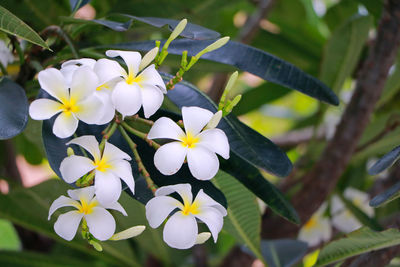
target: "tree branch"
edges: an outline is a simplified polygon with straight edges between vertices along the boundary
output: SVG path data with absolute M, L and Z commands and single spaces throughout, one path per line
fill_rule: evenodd
M 337 182 L 342 174 L 345 170 L 368 123 L 375 106 L 381 95 L 385 83 L 387 79 L 389 69 L 394 63 L 400 40 L 400 1 L 390 0 L 386 1 L 384 11 L 378 27 L 376 40 L 371 48 L 368 56 L 362 67 L 358 77 L 356 88 L 351 100 L 344 113 L 333 138 L 328 144 L 317 162 L 310 172 L 303 176 L 301 180 L 303 185 L 301 189 L 296 193 L 292 199 L 292 203 L 298 212 L 302 222 L 306 222 L 325 200 L 335 187 Z M 281 238 L 285 236 L 293 237 L 297 235 L 299 227 L 291 224 L 281 219 L 269 219 L 270 216 L 265 215 L 263 219 L 263 237 L 269 238 L 278 236 Z

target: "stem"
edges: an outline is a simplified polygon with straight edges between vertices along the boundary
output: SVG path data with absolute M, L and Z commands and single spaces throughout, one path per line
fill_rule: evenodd
M 53 25 L 49 26 L 40 34 L 44 37 L 52 33 L 56 35 L 65 41 L 70 48 L 71 50 L 72 55 L 73 53 L 74 58 L 78 59 L 79 57 L 79 55 L 71 39 L 67 33 L 62 29 L 59 26 Z
M 147 134 L 142 132 L 138 130 L 133 128 L 127 124 L 128 123 L 122 121 L 121 124 L 124 129 L 133 134 L 144 140 L 151 146 L 155 149 L 157 149 L 161 146 L 160 145 L 152 140 L 151 140 L 147 138 Z
M 79 187 L 85 187 L 89 186 L 94 183 L 93 182 L 95 176 L 95 172 L 94 170 L 89 173 L 89 174 L 82 177 L 77 180 L 75 184 Z
M 136 122 L 140 122 L 141 123 L 149 126 L 153 126 L 154 125 L 154 121 L 145 119 L 140 117 L 139 116 L 137 113 L 136 115 L 127 117 L 125 118 L 128 120 Z
M 118 128 L 124 138 L 127 142 L 131 149 L 133 153 L 138 166 L 139 171 L 142 173 L 145 179 L 149 189 L 154 193 L 157 189 L 157 188 L 151 178 L 149 173 L 144 165 L 137 149 L 137 145 L 133 141 L 123 127 L 120 125 Z
M 106 141 L 112 136 L 117 128 L 119 123 L 118 119 L 114 121 L 106 128 L 105 134 L 104 134 L 101 142 L 99 146 L 100 151 L 102 152 L 104 149 Z
M 8 75 L 8 73 L 4 65 L 0 62 L 0 69 L 3 75 L 4 76 Z

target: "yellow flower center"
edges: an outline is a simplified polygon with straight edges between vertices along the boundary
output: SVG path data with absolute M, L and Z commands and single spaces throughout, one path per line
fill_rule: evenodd
M 187 133 L 186 136 L 181 139 L 183 147 L 194 148 L 196 144 L 199 140 L 199 138 L 194 136 L 190 133 Z
M 126 83 L 130 85 L 134 83 L 137 83 L 140 87 L 140 82 L 143 80 L 142 77 L 139 76 L 135 77 L 130 73 L 126 79 L 125 78 Z
M 67 113 L 69 115 L 72 113 L 70 112 L 74 113 L 79 111 L 79 107 L 76 105 L 76 101 L 73 99 L 68 99 L 70 100 L 64 99 L 62 102 L 62 108 L 63 112 Z
M 101 85 L 96 88 L 97 91 L 100 91 L 104 89 L 110 89 L 110 86 L 106 83 L 105 83 Z
M 308 230 L 315 227 L 317 224 L 317 220 L 314 216 L 310 218 L 304 226 L 304 228 Z
M 82 199 L 80 200 L 81 204 L 78 210 L 78 212 L 85 214 L 89 214 L 93 212 L 93 208 L 97 206 L 97 201 L 92 201 L 89 203 L 85 201 L 87 200 Z
M 199 213 L 198 206 L 199 205 L 195 202 L 191 204 L 186 201 L 183 203 L 185 203 L 182 211 L 183 215 L 188 216 L 186 215 L 192 214 L 194 215 Z
M 107 160 L 104 157 L 99 160 L 100 159 L 95 159 L 94 164 L 96 167 L 96 169 L 102 172 L 106 171 L 106 170 L 111 168 L 112 167 Z

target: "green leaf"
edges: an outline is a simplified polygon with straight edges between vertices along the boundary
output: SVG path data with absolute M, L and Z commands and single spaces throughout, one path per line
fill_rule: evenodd
M 0 251 L 0 266 L 27 267 L 40 267 L 44 266 L 51 267 L 58 267 L 81 266 L 93 266 L 96 264 L 95 260 L 91 261 L 84 260 L 63 256 L 57 255 L 52 255 L 40 253 L 25 251 L 24 252 Z
M 60 18 L 63 22 L 73 24 L 95 25 L 102 25 L 111 29 L 115 31 L 117 31 L 121 32 L 126 31 L 131 27 L 132 23 L 132 19 L 125 22 L 119 22 L 110 20 L 102 19 L 97 19 L 89 20 L 79 19 L 71 17 L 62 17 Z
M 362 228 L 347 235 L 348 236 L 335 241 L 331 242 L 322 249 L 317 260 L 316 266 L 323 266 L 329 264 L 368 252 L 394 246 L 400 244 L 400 232 L 396 229 L 390 229 L 380 232 L 376 232 L 367 228 Z
M 16 36 L 43 47 L 50 50 L 50 49 L 43 39 L 31 28 L 21 20 L 2 6 L 0 6 L 0 30 L 5 32 Z
M 0 82 L 0 140 L 12 138 L 22 132 L 26 126 L 28 119 L 28 102 L 23 88 L 14 82 L 4 77 Z
M 339 101 L 334 92 L 322 82 L 289 63 L 275 56 L 256 48 L 230 40 L 227 44 L 220 48 L 204 55 L 200 58 L 234 66 L 241 70 L 249 72 L 266 80 L 298 91 L 322 101 L 335 105 L 339 105 Z M 187 50 L 189 55 L 193 56 L 213 42 L 209 40 L 201 41 L 185 39 L 179 39 L 171 43 L 168 49 L 168 53 L 181 55 L 184 50 Z M 147 41 L 143 42 L 134 42 L 105 46 L 117 49 L 123 49 L 148 51 L 154 47 L 154 41 Z
M 376 208 L 385 205 L 394 200 L 400 197 L 400 182 L 396 183 L 396 184 L 385 191 L 381 193 L 376 196 L 370 201 L 369 205 Z
M 266 260 L 269 267 L 288 267 L 292 266 L 300 260 L 306 254 L 308 247 L 307 243 L 302 241 L 286 239 L 280 239 L 276 240 L 261 240 L 261 246 L 262 254 Z
M 375 163 L 368 171 L 368 172 L 370 175 L 374 175 L 378 174 L 383 171 L 392 166 L 400 157 L 400 146 L 398 146 L 386 154 Z
M 45 182 L 37 186 L 30 188 L 19 188 L 6 195 L 0 195 L 0 217 L 8 220 L 27 229 L 39 233 L 55 240 L 67 246 L 103 260 L 109 263 L 119 265 L 130 265 L 139 266 L 132 251 L 128 250 L 129 246 L 126 241 L 122 241 L 114 243 L 108 242 L 103 242 L 104 253 L 100 253 L 88 247 L 87 243 L 77 234 L 74 240 L 67 241 L 58 236 L 53 229 L 55 218 L 61 213 L 57 212 L 52 216 L 52 221 L 47 221 L 48 211 L 50 206 L 53 201 L 61 195 L 65 195 L 67 190 L 71 188 L 67 184 L 59 180 L 54 179 Z
M 227 216 L 224 223 L 224 229 L 235 237 L 236 237 L 238 241 L 247 245 L 248 247 L 259 259 L 264 260 L 261 253 L 260 246 L 261 217 L 256 197 L 235 179 L 231 176 L 223 171 L 219 171 L 217 175 L 212 180 L 215 185 L 224 193 L 228 203 Z
M 359 5 L 356 1 L 352 0 L 342 0 L 331 6 L 327 11 L 324 17 L 323 18 L 330 30 L 334 31 L 336 28 L 342 26 L 348 18 L 355 14 L 357 14 L 358 10 L 358 5 Z
M 320 79 L 333 89 L 332 90 L 336 93 L 340 92 L 344 82 L 347 77 L 351 76 L 359 60 L 363 48 L 367 40 L 370 27 L 372 26 L 372 16 L 354 16 L 348 20 L 340 27 L 334 31 L 324 50 L 323 59 L 321 69 Z
M 396 64 L 394 66 L 394 72 L 389 74 L 388 80 L 386 82 L 381 96 L 377 104 L 377 109 L 382 107 L 387 103 L 392 100 L 395 95 L 399 92 L 400 88 L 400 52 L 397 56 Z
M 6 220 L 0 219 L 0 250 L 5 250 L 10 251 L 8 250 L 13 250 L 17 251 L 21 249 L 21 243 L 17 233 L 15 229 L 12 224 L 8 221 Z

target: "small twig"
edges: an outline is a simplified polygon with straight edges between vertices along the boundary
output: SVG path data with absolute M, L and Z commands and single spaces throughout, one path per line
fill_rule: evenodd
M 49 26 L 42 31 L 41 34 L 42 37 L 46 37 L 52 34 L 56 35 L 65 41 L 70 48 L 71 50 L 72 55 L 73 53 L 74 58 L 79 58 L 79 54 L 72 41 L 68 34 L 60 27 L 55 25 L 50 25 L 52 26 Z
M 151 126 L 155 125 L 154 124 L 154 121 L 145 119 L 140 117 L 139 116 L 137 113 L 136 115 L 125 117 L 126 120 L 134 121 L 135 122 L 139 122 L 146 125 Z
M 106 128 L 110 127 L 109 128 L 103 135 L 102 141 L 101 142 L 99 146 L 101 153 L 104 149 L 105 143 L 114 133 L 118 126 L 118 125 L 120 122 L 118 118 L 117 118 Z
M 152 140 L 151 140 L 147 138 L 147 134 L 140 131 L 130 126 L 125 122 L 121 122 L 122 127 L 129 132 L 137 136 L 145 141 L 151 146 L 155 149 L 157 149 L 162 145 L 160 145 Z
M 142 160 L 137 149 L 137 146 L 135 142 L 130 138 L 128 134 L 122 126 L 120 125 L 118 128 L 124 138 L 127 142 L 131 149 L 133 153 L 138 166 L 139 172 L 141 172 L 145 179 L 149 189 L 154 193 L 157 189 L 156 185 L 154 183 L 151 178 L 149 173 L 144 165 Z

